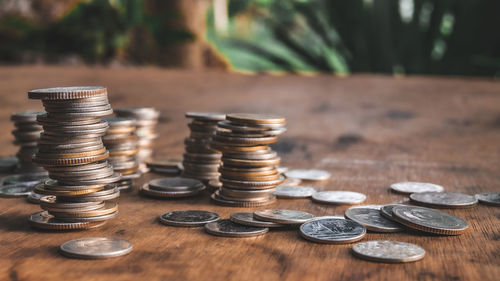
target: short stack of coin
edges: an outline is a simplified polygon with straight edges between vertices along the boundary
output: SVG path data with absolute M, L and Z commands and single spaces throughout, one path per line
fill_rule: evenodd
M 37 146 L 37 142 L 42 131 L 42 126 L 38 125 L 36 119 L 37 115 L 46 113 L 45 112 L 29 111 L 11 114 L 11 119 L 14 123 L 16 129 L 11 132 L 15 138 L 14 144 L 21 146 L 16 156 L 18 160 L 18 165 L 15 171 L 16 172 L 28 180 L 44 179 L 47 175 L 47 172 L 41 167 L 32 162 L 33 155 L 38 151 Z
M 107 161 L 109 153 L 104 146 L 101 138 L 105 135 L 108 128 L 108 123 L 100 119 L 113 113 L 108 101 L 106 87 L 65 87 L 34 90 L 27 92 L 30 99 L 41 99 L 47 113 L 43 115 L 37 115 L 37 121 L 44 128 L 37 146 L 39 151 L 34 156 L 33 161 L 48 170 L 50 179 L 35 186 L 34 191 L 39 194 L 50 196 L 40 198 L 41 206 L 45 211 L 39 212 L 30 216 L 30 223 L 37 227 L 55 229 L 84 229 L 101 225 L 107 220 L 119 214 L 117 203 L 105 201 L 118 197 L 119 191 L 116 187 L 116 183 L 122 175 L 113 171 L 111 164 Z
M 136 119 L 136 134 L 139 138 L 138 143 L 138 152 L 137 156 L 139 161 L 141 173 L 149 171 L 146 165 L 146 161 L 152 159 L 153 149 L 153 142 L 158 136 L 155 128 L 158 123 L 160 113 L 156 109 L 148 107 L 130 107 L 126 108 L 118 108 L 114 110 L 117 117 L 121 117 L 132 118 Z
M 218 179 L 220 174 L 218 170 L 221 162 L 222 155 L 219 151 L 215 150 L 209 146 L 212 137 L 217 129 L 217 122 L 225 120 L 225 114 L 221 113 L 197 112 L 187 112 L 185 116 L 193 120 L 188 125 L 190 132 L 190 136 L 186 138 L 184 142 L 186 151 L 183 155 L 183 161 L 182 163 L 184 168 L 183 175 L 184 177 L 193 178 L 204 181 L 208 181 L 214 179 Z
M 136 120 L 132 118 L 121 118 L 106 118 L 109 127 L 106 133 L 102 138 L 103 143 L 108 150 L 110 156 L 108 160 L 112 165 L 114 170 L 122 175 L 121 181 L 117 184 L 120 190 L 132 188 L 133 184 L 133 180 L 138 178 L 142 175 L 139 171 L 139 164 L 137 156 L 138 150 L 138 138 L 135 133 L 136 129 Z
M 276 152 L 272 151 L 268 144 L 274 143 L 278 140 L 278 136 L 285 131 L 285 119 L 279 116 L 262 114 L 228 114 L 225 121 L 220 121 L 216 132 L 211 143 L 211 147 L 222 152 L 223 155 L 221 159 L 223 163 L 219 170 L 221 174 L 220 179 L 222 186 L 212 195 L 212 199 L 218 203 L 223 205 L 239 207 L 251 207 L 262 206 L 274 203 L 277 198 L 273 194 L 277 185 L 284 181 L 284 177 L 279 174 L 275 166 L 281 162 Z

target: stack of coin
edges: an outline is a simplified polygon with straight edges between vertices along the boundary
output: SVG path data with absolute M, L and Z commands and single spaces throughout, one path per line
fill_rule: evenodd
M 121 181 L 117 184 L 120 190 L 132 188 L 133 184 L 133 180 L 138 178 L 142 175 L 139 171 L 139 164 L 137 156 L 138 150 L 138 138 L 135 132 L 136 130 L 136 120 L 132 118 L 106 118 L 109 127 L 105 136 L 102 137 L 102 141 L 108 150 L 110 156 L 108 160 L 112 165 L 114 170 L 122 175 Z
M 160 113 L 156 109 L 148 107 L 129 107 L 127 108 L 119 108 L 114 110 L 117 117 L 121 117 L 132 118 L 136 119 L 136 135 L 139 137 L 138 142 L 138 151 L 137 155 L 140 166 L 140 170 L 147 173 L 148 169 L 145 162 L 152 158 L 153 150 L 153 140 L 159 137 L 155 129 L 155 128 L 158 123 Z
M 48 170 L 50 179 L 35 186 L 34 191 L 42 195 L 51 195 L 40 199 L 41 206 L 45 211 L 39 212 L 30 216 L 30 221 L 34 226 L 42 228 L 71 229 L 84 229 L 101 225 L 107 220 L 118 214 L 117 203 L 104 201 L 118 197 L 119 191 L 116 187 L 116 183 L 122 175 L 113 171 L 111 164 L 107 161 L 109 153 L 104 146 L 101 138 L 105 135 L 108 128 L 108 122 L 100 120 L 113 112 L 108 102 L 107 90 L 103 87 L 65 87 L 33 90 L 28 92 L 29 99 L 41 99 L 47 113 L 37 116 L 37 121 L 44 128 L 38 143 L 38 151 L 34 156 L 33 161 Z
M 183 161 L 182 163 L 184 168 L 183 175 L 184 177 L 193 178 L 204 181 L 208 181 L 214 179 L 218 179 L 220 174 L 218 170 L 221 162 L 221 158 L 222 154 L 218 151 L 213 149 L 209 145 L 212 138 L 217 129 L 217 122 L 225 120 L 225 114 L 220 113 L 200 112 L 187 112 L 185 116 L 193 120 L 187 125 L 190 129 L 190 136 L 184 140 L 186 152 L 183 155 Z
M 223 155 L 221 159 L 223 163 L 219 170 L 221 174 L 220 179 L 222 186 L 210 197 L 216 202 L 223 205 L 239 207 L 253 207 L 271 204 L 275 202 L 274 188 L 284 181 L 284 177 L 279 174 L 275 166 L 281 162 L 276 152 L 272 151 L 268 144 L 274 143 L 278 140 L 277 136 L 284 132 L 285 119 L 279 116 L 260 114 L 228 114 L 225 121 L 220 121 L 216 132 L 211 143 L 211 147 L 222 152 Z

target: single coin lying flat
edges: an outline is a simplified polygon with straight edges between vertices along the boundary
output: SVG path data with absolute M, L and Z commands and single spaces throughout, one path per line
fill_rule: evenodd
M 312 181 L 310 182 L 323 181 L 327 180 L 332 176 L 329 172 L 321 170 L 309 169 L 311 170 L 301 169 L 294 169 L 296 170 L 291 170 L 284 172 L 284 175 L 288 178 L 294 178 L 299 179 L 303 181 Z
M 317 202 L 329 204 L 359 204 L 366 200 L 366 195 L 361 193 L 346 191 L 323 191 L 321 192 L 317 192 L 312 195 L 312 199 Z
M 276 191 L 273 193 L 279 198 L 288 198 L 292 199 L 297 198 L 307 198 L 312 196 L 316 191 L 313 187 L 305 186 L 293 186 L 279 185 L 281 186 L 277 186 Z
M 279 209 L 269 209 L 267 210 L 260 210 L 254 212 L 254 217 L 258 220 L 268 221 L 280 224 L 292 225 L 296 225 L 301 224 L 315 217 L 312 214 L 305 212 L 293 210 Z
M 418 182 L 398 182 L 400 183 L 395 183 L 390 186 L 392 191 L 399 193 L 408 194 L 416 193 L 429 192 L 441 192 L 445 189 L 442 186 L 430 183 Z
M 0 187 L 0 197 L 9 198 L 25 197 L 29 195 L 32 191 L 34 186 L 34 184 L 22 184 L 18 183 L 16 184 L 12 184 L 1 186 Z
M 415 193 L 410 195 L 410 200 L 414 203 L 420 204 L 426 206 L 438 208 L 466 208 L 474 206 L 478 201 L 475 197 L 467 194 L 452 192 L 425 192 L 421 193 Z
M 362 239 L 366 233 L 366 228 L 362 225 L 354 221 L 341 218 L 326 217 L 326 218 L 314 219 L 301 225 L 300 228 L 300 235 L 306 239 L 315 242 L 333 244 L 342 244 L 351 243 Z
M 93 237 L 89 238 L 82 238 L 73 240 L 63 243 L 60 247 L 60 253 L 68 257 L 84 259 L 106 259 L 126 255 L 132 251 L 133 247 L 132 243 L 126 240 L 118 238 L 98 237 Z
M 182 211 L 176 211 L 170 212 L 163 214 L 159 217 L 161 223 L 166 225 L 175 226 L 191 227 L 202 226 L 208 223 L 220 220 L 220 216 L 216 213 L 202 210 L 184 210 Z
M 345 211 L 346 218 L 357 222 L 361 224 L 367 228 L 365 229 L 375 232 L 398 232 L 403 230 L 402 226 L 399 224 L 382 216 L 380 212 L 381 205 L 370 205 L 366 206 L 352 207 Z
M 371 261 L 389 263 L 402 263 L 418 261 L 425 256 L 425 250 L 421 247 L 414 244 L 396 241 L 383 240 L 379 241 L 373 241 L 361 242 L 354 245 L 351 252 L 356 256 L 363 259 Z
M 264 234 L 268 232 L 269 228 L 249 226 L 235 223 L 228 219 L 221 220 L 209 223 L 204 226 L 207 233 L 218 236 L 231 237 L 248 237 L 259 236 Z

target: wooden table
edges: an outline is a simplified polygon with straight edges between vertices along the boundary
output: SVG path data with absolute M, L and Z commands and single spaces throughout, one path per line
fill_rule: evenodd
M 425 181 L 443 185 L 448 190 L 472 194 L 489 191 L 500 191 L 500 83 L 491 80 L 416 77 L 398 78 L 384 76 L 362 75 L 340 78 L 324 75 L 314 77 L 257 75 L 251 76 L 214 72 L 189 72 L 148 68 L 144 69 L 130 68 L 123 69 L 42 67 L 0 67 L 0 128 L 0 155 L 13 155 L 17 149 L 12 143 L 10 113 L 28 109 L 42 109 L 39 101 L 27 99 L 27 89 L 68 85 L 107 85 L 112 106 L 153 106 L 160 110 L 162 115 L 158 130 L 161 136 L 156 142 L 156 156 L 182 157 L 184 138 L 188 133 L 184 111 L 256 112 L 278 113 L 286 116 L 288 132 L 282 136 L 275 148 L 282 157 L 284 165 L 294 168 L 315 168 L 329 170 L 334 175 L 329 182 L 316 186 L 321 190 L 351 190 L 367 194 L 366 204 L 382 204 L 404 201 L 406 196 L 391 193 L 388 189 L 389 184 L 400 181 Z M 327 245 L 311 243 L 302 239 L 296 231 L 274 231 L 257 238 L 224 238 L 208 235 L 200 228 L 180 228 L 163 226 L 157 222 L 157 217 L 167 211 L 187 209 L 203 209 L 217 212 L 224 218 L 231 213 L 248 209 L 217 206 L 210 202 L 207 194 L 192 199 L 172 200 L 157 200 L 139 196 L 137 190 L 120 195 L 120 216 L 101 228 L 80 232 L 59 233 L 35 230 L 28 226 L 26 216 L 40 209 L 37 205 L 29 204 L 22 199 L 0 199 L 0 280 L 314 280 L 500 280 L 500 208 L 481 205 L 468 209 L 445 211 L 466 219 L 471 226 L 469 231 L 459 237 L 435 236 L 412 232 L 393 234 L 368 233 L 365 240 L 391 239 L 419 244 L 427 250 L 426 258 L 418 262 L 407 264 L 380 264 L 357 259 L 350 254 L 351 245 Z M 59 245 L 73 238 L 112 235 L 134 242 L 134 251 L 129 255 L 115 259 L 95 261 L 70 259 L 60 256 L 57 251 Z M 303 210 L 318 215 L 342 215 L 348 207 L 317 204 L 307 200 L 280 200 L 272 207 Z M 139 184 L 160 175 L 149 174 L 140 180 Z

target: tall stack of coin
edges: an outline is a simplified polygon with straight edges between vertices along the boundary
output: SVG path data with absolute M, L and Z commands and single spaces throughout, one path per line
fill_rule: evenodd
M 132 118 L 136 119 L 136 134 L 139 138 L 138 143 L 138 152 L 137 156 L 139 161 L 141 171 L 144 172 L 148 171 L 145 162 L 152 158 L 153 150 L 153 142 L 158 136 L 155 128 L 158 123 L 160 113 L 156 109 L 149 107 L 130 107 L 126 108 L 118 108 L 114 110 L 117 117 L 121 117 Z
M 116 118 L 106 118 L 109 127 L 105 135 L 102 139 L 104 144 L 108 150 L 110 156 L 108 160 L 112 165 L 115 172 L 121 173 L 122 177 L 118 185 L 118 189 L 130 189 L 133 185 L 133 180 L 139 178 L 142 174 L 138 171 L 139 167 L 139 164 L 137 156 L 138 150 L 138 138 L 135 132 L 136 130 L 136 120 L 132 118 Z
M 225 121 L 220 121 L 212 142 L 210 146 L 222 152 L 222 166 L 219 170 L 221 174 L 220 178 L 221 188 L 212 195 L 212 199 L 218 203 L 224 205 L 242 207 L 253 207 L 267 205 L 275 202 L 274 188 L 284 181 L 284 177 L 279 174 L 276 167 L 280 162 L 280 158 L 268 145 L 278 140 L 278 136 L 284 132 L 285 119 L 279 116 L 262 114 L 228 114 Z
M 55 229 L 84 229 L 102 225 L 107 220 L 117 215 L 118 211 L 117 203 L 104 201 L 118 197 L 119 193 L 115 183 L 120 179 L 120 174 L 115 172 L 108 161 L 109 153 L 104 146 L 101 138 L 105 135 L 108 125 L 107 121 L 101 121 L 102 117 L 112 114 L 112 109 L 108 102 L 107 91 L 105 87 L 65 87 L 33 90 L 28 92 L 29 99 L 41 99 L 47 113 L 37 116 L 37 121 L 44 128 L 37 146 L 39 150 L 32 160 L 49 171 L 50 180 L 35 186 L 34 192 L 44 195 L 50 195 L 40 199 L 42 209 L 47 210 L 30 215 L 30 223 L 37 227 Z
M 183 168 L 184 166 L 183 176 L 186 177 L 198 179 L 203 181 L 207 181 L 218 178 L 220 174 L 218 170 L 221 162 L 221 158 L 222 154 L 209 146 L 212 138 L 217 129 L 217 122 L 225 120 L 225 114 L 221 113 L 201 112 L 187 112 L 185 116 L 193 120 L 188 125 L 190 132 L 190 136 L 186 138 L 184 142 L 186 151 L 183 155 Z

